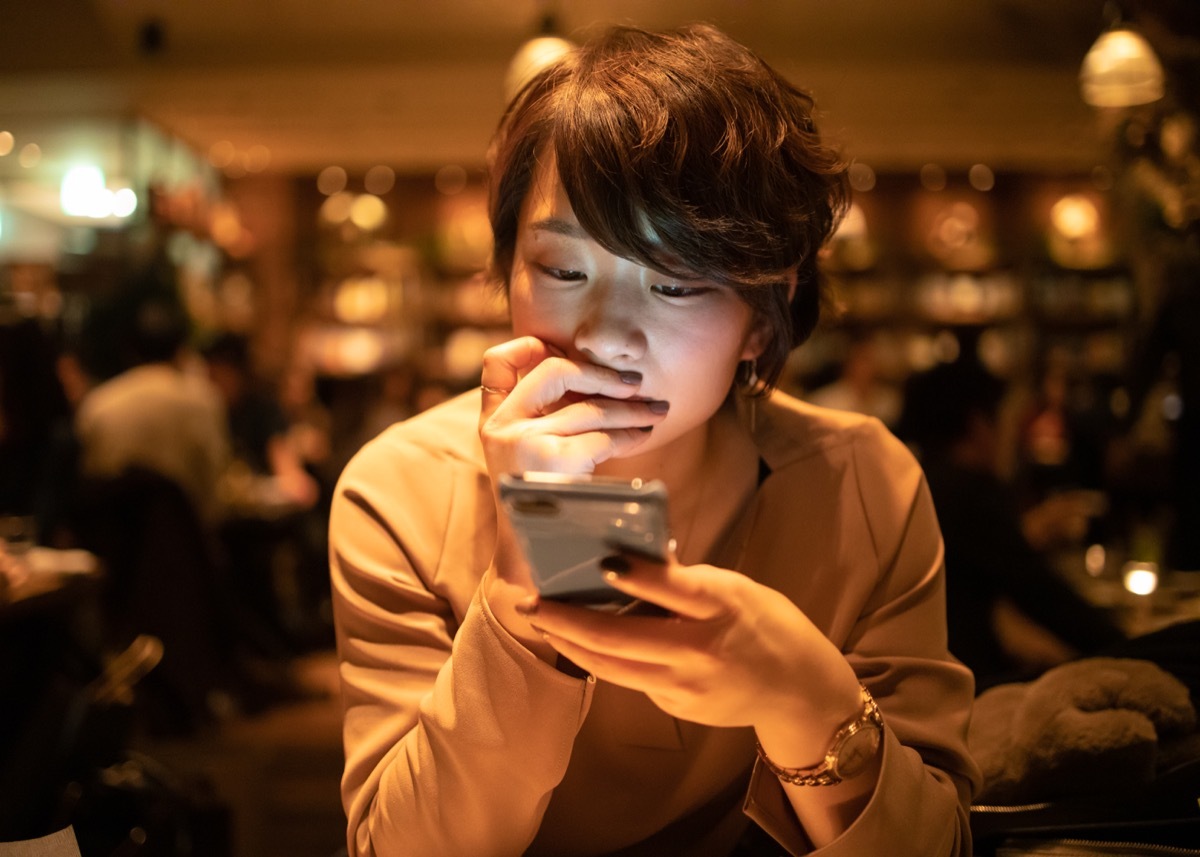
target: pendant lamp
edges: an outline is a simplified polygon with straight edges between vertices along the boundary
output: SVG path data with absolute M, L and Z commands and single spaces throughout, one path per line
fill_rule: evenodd
M 511 100 L 522 87 L 538 73 L 556 62 L 576 47 L 572 42 L 557 35 L 556 17 L 548 11 L 543 14 L 539 34 L 522 44 L 510 62 L 505 76 L 504 93 L 506 100 Z
M 1148 41 L 1129 26 L 1119 25 L 1101 34 L 1085 57 L 1080 73 L 1080 82 L 1083 101 L 1097 107 L 1130 107 L 1150 103 L 1161 99 L 1164 94 L 1164 73 L 1161 63 Z

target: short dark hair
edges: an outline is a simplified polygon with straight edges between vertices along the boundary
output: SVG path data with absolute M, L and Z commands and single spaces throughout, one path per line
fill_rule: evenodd
M 694 25 L 663 33 L 615 26 L 533 78 L 514 98 L 502 118 L 488 155 L 491 174 L 489 210 L 494 237 L 492 274 L 507 286 L 512 266 L 521 207 L 542 155 L 553 155 L 563 187 L 584 230 L 609 251 L 674 276 L 701 276 L 736 288 L 771 335 L 756 372 L 767 385 L 776 383 L 791 350 L 807 339 L 818 322 L 824 298 L 817 256 L 849 203 L 845 161 L 816 133 L 811 96 L 790 84 L 755 54 L 710 25 Z M 798 288 L 789 306 L 786 294 L 794 276 Z
M 233 332 L 222 332 L 201 347 L 200 351 L 202 356 L 208 363 L 220 363 L 231 367 L 243 373 L 250 371 L 251 367 L 250 343 L 248 337 L 242 334 Z
M 145 299 L 136 307 L 130 344 L 135 362 L 139 364 L 172 361 L 188 341 L 190 336 L 190 319 L 184 306 L 174 297 L 154 296 Z

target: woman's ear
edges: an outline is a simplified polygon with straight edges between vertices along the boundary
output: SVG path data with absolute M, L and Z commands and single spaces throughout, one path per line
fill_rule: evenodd
M 742 360 L 753 360 L 758 358 L 766 349 L 770 342 L 773 331 L 771 326 L 766 319 L 760 317 L 755 320 L 747 338 L 744 350 L 741 357 Z M 786 281 L 787 295 L 787 311 L 790 311 L 791 304 L 795 297 L 798 286 L 798 269 L 794 267 L 788 273 Z
M 771 331 L 768 323 L 762 319 L 757 319 L 752 323 L 752 327 L 748 333 L 740 359 L 741 361 L 756 360 L 765 351 L 770 338 Z

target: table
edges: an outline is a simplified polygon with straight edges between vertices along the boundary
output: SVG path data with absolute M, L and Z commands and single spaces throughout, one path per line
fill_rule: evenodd
M 1200 572 L 1160 569 L 1154 564 L 1131 561 L 1121 551 L 1097 545 L 1082 549 L 1066 551 L 1056 557 L 1055 568 L 1084 598 L 1094 605 L 1110 612 L 1128 636 L 1133 637 L 1153 632 L 1179 623 L 1200 619 Z M 1143 594 L 1131 590 L 1138 581 L 1155 584 L 1152 590 Z M 1134 576 L 1127 586 L 1128 575 Z

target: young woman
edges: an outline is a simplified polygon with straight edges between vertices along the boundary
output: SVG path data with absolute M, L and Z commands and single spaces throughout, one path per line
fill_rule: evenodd
M 872 419 L 810 407 L 770 390 L 791 350 L 812 332 L 821 302 L 816 255 L 846 204 L 844 166 L 812 126 L 812 102 L 740 45 L 708 26 L 661 34 L 616 28 L 537 77 L 513 100 L 491 150 L 494 269 L 509 297 L 514 338 L 485 355 L 481 388 L 387 430 L 355 456 L 339 483 L 331 521 L 332 571 L 345 712 L 345 797 L 350 855 L 726 855 L 746 846 L 751 818 L 792 854 L 970 854 L 967 809 L 977 774 L 964 744 L 973 686 L 970 673 L 947 654 L 940 537 L 924 477 L 905 448 Z M 675 552 L 665 564 L 621 556 L 608 578 L 616 589 L 666 608 L 668 616 L 616 615 L 539 599 L 495 488 L 500 475 L 531 470 L 656 478 L 668 485 Z

